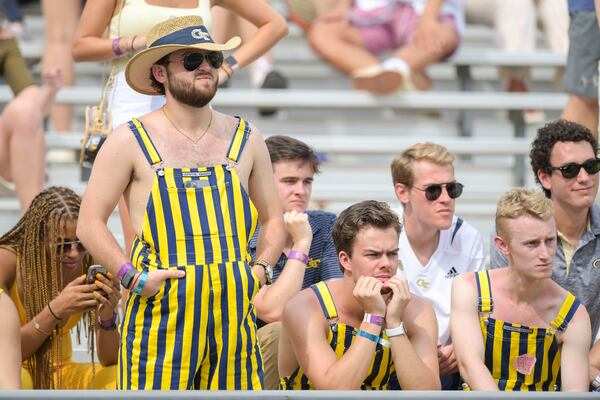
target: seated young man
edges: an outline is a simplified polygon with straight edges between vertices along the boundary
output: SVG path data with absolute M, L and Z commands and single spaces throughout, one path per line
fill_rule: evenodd
M 454 158 L 445 147 L 434 143 L 416 143 L 397 155 L 391 163 L 391 169 L 395 193 L 402 206 L 397 209 L 403 225 L 399 246 L 400 250 L 399 257 L 401 263 L 398 274 L 407 278 L 411 292 L 430 301 L 435 311 L 438 323 L 439 345 L 438 357 L 442 386 L 442 390 L 458 390 L 460 386 L 460 378 L 452 344 L 449 327 L 451 288 L 454 278 L 460 274 L 484 269 L 485 259 L 485 249 L 482 236 L 473 226 L 454 215 L 456 200 L 462 193 L 463 185 L 455 180 L 453 163 Z
M 590 320 L 584 306 L 570 293 L 551 280 L 552 270 L 556 248 L 556 227 L 553 215 L 552 201 L 540 193 L 517 188 L 503 195 L 497 205 L 495 246 L 508 258 L 508 268 L 464 274 L 454 280 L 452 291 L 451 333 L 461 375 L 467 386 L 472 390 L 535 391 L 588 391 L 588 353 L 591 336 Z
M 263 287 L 254 299 L 254 306 L 257 312 L 259 328 L 257 334 L 260 345 L 265 376 L 263 389 L 274 390 L 279 387 L 279 377 L 277 367 L 281 315 L 285 304 L 301 290 L 309 287 L 313 284 L 341 276 L 339 265 L 331 233 L 336 217 L 333 213 L 316 210 L 307 210 L 310 202 L 314 176 L 319 173 L 320 163 L 314 150 L 302 141 L 287 136 L 275 135 L 265 140 L 272 164 L 277 194 L 283 209 L 286 232 L 285 245 L 277 263 L 272 267 L 267 265 L 267 270 L 272 272 L 272 283 Z M 259 226 L 249 244 L 249 251 L 253 260 L 256 261 L 257 245 L 260 230 Z
M 396 276 L 398 264 L 398 241 L 401 228 L 397 215 L 384 203 L 373 201 L 364 201 L 348 208 L 339 215 L 333 229 L 333 238 L 344 277 L 316 284 L 301 292 L 287 303 L 283 313 L 279 355 L 280 388 L 291 390 L 306 389 L 386 389 L 391 374 L 395 369 L 401 388 L 413 390 L 432 390 L 440 388 L 437 354 L 437 323 L 430 303 L 411 294 L 406 279 Z

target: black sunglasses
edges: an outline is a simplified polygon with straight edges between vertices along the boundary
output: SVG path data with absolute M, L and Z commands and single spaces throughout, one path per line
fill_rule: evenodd
M 579 173 L 582 167 L 590 175 L 594 175 L 600 171 L 600 158 L 594 158 L 586 161 L 580 164 L 576 163 L 568 163 L 562 166 L 558 167 L 554 167 L 552 166 L 548 167 L 549 174 L 556 170 L 560 171 L 563 178 L 568 179 L 572 179 L 576 177 Z
M 72 247 L 76 245 L 77 251 L 81 253 L 86 251 L 86 247 L 82 244 L 80 240 L 77 240 L 73 241 L 56 243 L 56 252 L 59 254 L 65 254 L 69 252 L 74 248 Z
M 435 201 L 441 196 L 443 188 L 445 187 L 449 197 L 453 199 L 460 197 L 463 191 L 464 185 L 458 182 L 451 182 L 443 184 L 432 184 L 427 186 L 423 189 L 415 187 L 414 188 L 421 191 L 425 191 L 425 197 L 430 201 Z
M 184 68 L 188 71 L 194 71 L 203 63 L 205 59 L 212 68 L 218 69 L 223 64 L 224 58 L 223 53 L 214 51 L 215 52 L 208 52 L 204 53 L 198 52 L 188 53 L 182 57 L 181 62 Z

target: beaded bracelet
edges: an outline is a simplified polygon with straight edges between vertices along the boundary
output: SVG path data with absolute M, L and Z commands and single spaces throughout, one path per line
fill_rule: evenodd
M 139 279 L 133 291 L 136 294 L 141 295 L 142 290 L 147 280 L 148 276 L 148 272 L 146 271 L 141 271 Z
M 118 316 L 116 312 L 113 312 L 113 316 L 111 319 L 107 320 L 103 320 L 99 318 L 98 319 L 99 326 L 102 330 L 111 331 L 116 329 Z
M 119 46 L 120 44 L 121 37 L 117 37 L 112 40 L 112 49 L 115 56 L 120 57 L 124 54 L 123 53 L 120 48 Z
M 359 329 L 356 333 L 357 336 L 363 337 L 373 342 L 378 343 L 385 347 L 390 347 L 390 342 L 374 334 L 367 332 L 363 330 Z

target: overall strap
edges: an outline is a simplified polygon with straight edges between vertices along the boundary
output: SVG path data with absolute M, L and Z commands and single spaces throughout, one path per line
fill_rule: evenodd
M 479 313 L 484 313 L 491 314 L 493 311 L 493 301 L 492 296 L 491 285 L 489 275 L 489 271 L 481 271 L 475 272 L 476 280 L 477 284 L 478 298 L 478 309 Z
M 568 292 L 567 296 L 562 305 L 557 315 L 551 324 L 557 331 L 563 332 L 567 327 L 569 323 L 579 306 L 580 302 L 572 293 Z
M 325 282 L 322 281 L 315 284 L 311 285 L 311 288 L 314 292 L 320 304 L 326 319 L 331 320 L 338 319 L 337 311 L 332 297 L 328 287 Z
M 251 132 L 249 124 L 241 117 L 237 117 L 239 122 L 231 142 L 228 150 L 226 154 L 226 158 L 236 163 L 238 162 L 241 156 L 247 141 Z
M 134 118 L 129 122 L 129 126 L 142 150 L 150 166 L 154 165 L 162 161 L 162 160 L 157 150 L 148 134 L 145 129 L 142 123 L 138 119 Z

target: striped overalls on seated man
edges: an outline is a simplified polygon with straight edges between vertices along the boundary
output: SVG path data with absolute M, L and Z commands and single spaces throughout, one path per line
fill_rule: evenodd
M 557 391 L 560 386 L 560 368 L 561 350 L 556 337 L 556 332 L 562 332 L 567 329 L 569 323 L 580 303 L 571 292 L 567 294 L 556 316 L 550 323 L 552 328 L 542 328 L 511 323 L 490 317 L 493 312 L 493 300 L 488 271 L 480 271 L 476 273 L 479 302 L 478 307 L 484 343 L 484 359 L 486 367 L 490 370 L 500 390 Z

